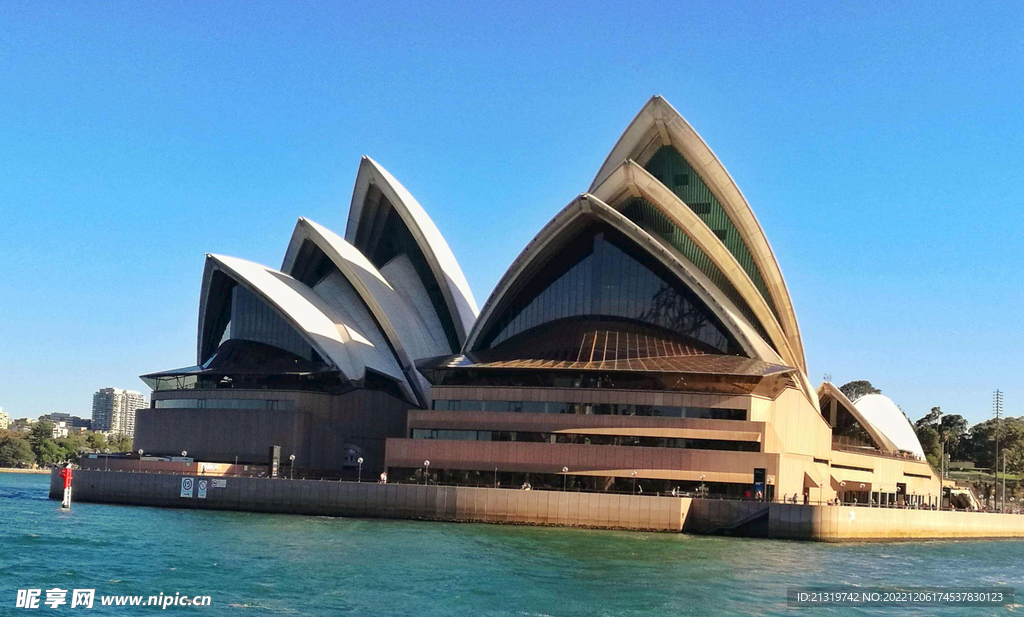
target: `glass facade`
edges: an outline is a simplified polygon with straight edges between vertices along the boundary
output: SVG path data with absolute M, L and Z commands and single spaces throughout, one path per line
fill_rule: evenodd
M 440 411 L 474 411 L 526 413 L 576 414 L 581 415 L 612 415 L 711 419 L 745 421 L 747 417 L 746 410 L 738 409 L 634 404 L 550 402 L 534 401 L 493 401 L 471 400 L 433 400 L 433 409 Z
M 853 415 L 842 406 L 838 406 L 836 416 L 836 424 L 833 428 L 832 435 L 832 441 L 834 445 L 872 449 L 878 449 L 877 445 L 863 426 Z
M 220 307 L 207 326 L 212 329 L 207 333 L 203 364 L 207 365 L 221 345 L 230 340 L 242 340 L 260 343 L 284 350 L 302 359 L 313 362 L 323 362 L 319 355 L 300 333 L 287 322 L 277 311 L 254 293 L 219 272 L 220 284 L 211 286 L 211 297 L 219 297 Z
M 710 189 L 680 153 L 673 146 L 662 146 L 643 167 L 674 193 L 714 231 L 737 260 L 764 298 L 772 312 L 778 317 L 777 310 L 760 271 L 756 264 L 749 248 L 740 235 L 734 223 Z
M 294 401 L 289 399 L 248 399 L 194 398 L 184 399 L 177 399 L 153 400 L 153 407 L 159 409 L 192 409 L 197 408 L 220 409 L 251 409 L 290 410 L 294 409 Z
M 543 443 L 558 444 L 593 445 L 627 446 L 756 452 L 761 451 L 759 442 L 642 436 L 631 436 L 511 431 L 428 429 L 412 429 L 409 436 L 414 439 L 428 439 L 453 440 Z
M 481 341 L 481 348 L 492 348 L 514 336 L 540 325 L 562 319 L 583 317 L 626 320 L 654 326 L 705 346 L 711 353 L 742 354 L 740 346 L 703 302 L 675 276 L 627 238 L 607 225 L 597 224 L 586 229 L 570 242 L 516 293 Z
M 724 273 L 714 263 L 711 259 L 692 239 L 658 208 L 643 198 L 633 198 L 623 205 L 621 213 L 649 233 L 663 239 L 677 250 L 715 284 L 732 302 L 758 333 L 765 342 L 775 348 L 761 321 L 756 316 L 753 310 Z
M 443 386 L 512 387 L 536 387 L 663 391 L 699 393 L 732 394 L 751 394 L 768 397 L 773 399 L 786 388 L 798 388 L 792 377 L 789 373 L 763 377 L 714 374 L 679 375 L 674 373 L 579 371 L 532 370 L 456 369 L 449 370 L 427 369 L 421 371 L 432 384 Z

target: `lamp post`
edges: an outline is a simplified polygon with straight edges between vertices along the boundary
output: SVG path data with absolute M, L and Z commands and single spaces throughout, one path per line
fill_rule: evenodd
M 425 459 L 424 464 L 425 471 L 424 476 L 424 483 L 425 487 L 428 483 L 429 475 L 429 471 L 430 461 Z
M 138 450 L 139 460 L 139 467 L 140 473 L 142 470 L 142 456 L 144 452 L 143 448 Z
M 357 459 L 358 467 L 358 471 L 357 482 L 361 484 L 361 471 L 364 460 L 362 456 Z
M 498 488 L 498 469 L 496 466 L 494 469 L 494 488 Z
M 704 484 L 704 480 L 706 476 L 705 474 L 700 474 L 699 478 L 701 482 L 699 489 L 699 493 L 700 493 L 702 497 L 706 497 L 706 487 Z
M 1003 477 L 1002 482 L 1002 492 L 1001 499 L 1002 503 L 1001 512 L 1004 512 L 1006 508 L 1005 504 L 1006 502 L 1006 455 L 1007 451 L 1004 447 L 1003 452 L 1003 466 L 1002 473 Z
M 563 491 L 567 491 L 567 479 L 568 467 L 563 466 L 562 470 L 563 476 Z
M 632 480 L 632 493 L 635 494 L 636 492 L 636 478 L 637 472 L 638 471 L 634 470 L 631 472 Z
M 845 489 L 846 483 L 845 481 L 841 481 L 840 483 L 842 496 L 840 500 L 840 504 L 841 503 L 845 502 Z
M 290 466 L 290 479 L 294 479 L 294 462 L 296 457 L 294 453 L 289 456 Z

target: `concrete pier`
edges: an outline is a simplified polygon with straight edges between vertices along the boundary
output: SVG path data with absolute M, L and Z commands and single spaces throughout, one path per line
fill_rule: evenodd
M 1024 519 L 1022 515 L 832 506 L 812 506 L 658 496 L 445 486 L 230 477 L 81 470 L 75 472 L 74 501 L 201 509 L 212 509 L 333 516 L 543 525 L 668 532 L 710 533 L 820 541 L 1024 537 Z M 51 475 L 50 498 L 60 500 L 63 487 L 57 469 Z M 183 479 L 191 478 L 191 497 L 183 496 Z

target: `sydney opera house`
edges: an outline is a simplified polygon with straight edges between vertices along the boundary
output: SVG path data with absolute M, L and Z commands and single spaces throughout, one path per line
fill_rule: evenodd
M 151 408 L 137 413 L 136 447 L 157 455 L 187 452 L 198 460 L 265 465 L 272 445 L 307 474 L 352 477 L 361 458 L 364 478 L 386 469 L 392 481 L 599 491 L 698 492 L 715 496 L 815 502 L 936 503 L 942 490 L 908 421 L 892 402 L 878 394 L 851 401 L 829 382 L 814 388 L 808 376 L 797 318 L 778 263 L 752 210 L 724 167 L 697 133 L 664 99 L 653 96 L 617 141 L 588 188 L 565 205 L 520 253 L 479 310 L 455 256 L 424 209 L 397 180 L 369 157 L 361 161 L 343 237 L 312 221 L 299 218 L 279 269 L 231 257 L 208 254 L 201 287 L 196 365 L 142 376 L 153 391 Z

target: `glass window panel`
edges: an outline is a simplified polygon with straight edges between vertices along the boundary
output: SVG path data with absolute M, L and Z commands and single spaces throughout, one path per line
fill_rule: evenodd
M 619 233 L 605 226 L 595 225 L 570 242 L 551 263 L 533 276 L 527 285 L 509 305 L 508 312 L 496 320 L 494 328 L 481 340 L 484 347 L 493 347 L 513 336 L 545 323 L 568 317 L 580 316 L 627 319 L 656 326 L 700 342 L 723 353 L 740 353 L 739 346 L 713 314 L 684 283 L 653 258 Z

